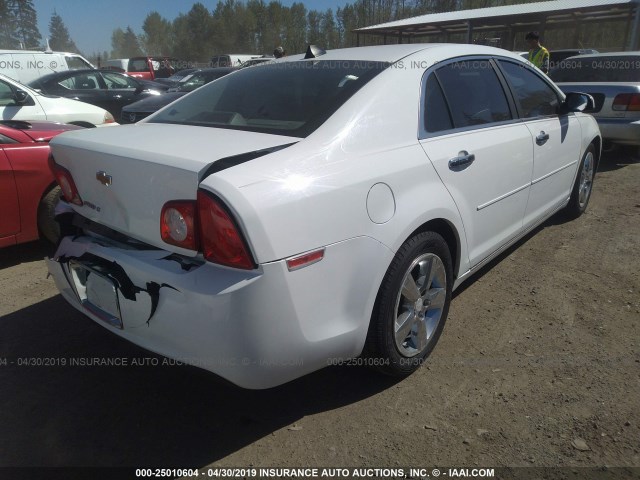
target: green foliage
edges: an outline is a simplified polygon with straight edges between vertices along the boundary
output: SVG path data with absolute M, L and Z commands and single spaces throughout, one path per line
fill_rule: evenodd
M 271 54 L 276 46 L 282 45 L 289 54 L 303 53 L 310 42 L 327 49 L 356 46 L 358 36 L 351 32 L 358 28 L 426 14 L 531 2 L 531 0 L 354 0 L 334 12 L 330 9 L 325 11 L 307 10 L 303 2 L 295 2 L 288 7 L 276 0 L 220 0 L 211 11 L 201 3 L 195 3 L 186 14 L 181 14 L 172 21 L 165 20 L 156 12 L 150 12 L 144 21 L 142 34 L 138 40 L 130 29 L 115 29 L 112 36 L 112 57 L 131 57 L 131 50 L 141 50 L 150 55 L 170 55 L 185 61 L 207 63 L 214 54 L 235 53 Z M 583 46 L 606 49 L 610 46 L 623 47 L 624 21 L 610 28 L 582 28 L 577 32 L 572 27 L 546 32 L 550 49 Z M 483 43 L 488 36 L 501 42 L 504 36 L 505 48 L 518 48 L 520 33 L 516 35 L 511 46 L 506 45 L 506 31 L 483 32 L 477 40 Z M 438 36 L 417 38 L 413 41 L 465 42 L 466 34 L 443 34 Z M 381 36 L 361 36 L 360 44 L 381 44 L 385 39 Z M 4 18 L 1 14 L 3 4 L 9 4 L 12 0 L 0 0 L 0 24 Z M 395 43 L 397 39 L 389 37 L 387 43 Z M 4 41 L 1 32 L 0 42 Z
M 49 24 L 49 45 L 52 50 L 57 51 L 62 51 L 77 52 L 77 47 L 74 42 L 70 37 L 69 33 L 61 17 L 54 11 Z
M 111 58 L 129 58 L 143 55 L 143 52 L 140 46 L 138 38 L 129 25 L 125 31 L 120 28 L 116 29 L 112 34 L 112 47 Z
M 0 0 L 0 49 L 14 49 L 19 48 L 19 42 L 17 33 L 16 24 L 13 14 L 9 7 L 9 2 L 6 0 Z
M 211 51 L 213 34 L 213 22 L 212 15 L 204 5 L 200 3 L 195 3 L 186 15 L 180 14 L 173 22 L 173 31 L 170 30 L 166 33 L 169 35 L 173 34 L 173 48 L 172 52 L 174 56 L 183 60 L 202 62 L 209 60 L 212 55 Z
M 169 55 L 173 47 L 172 43 L 173 39 L 171 22 L 163 18 L 159 13 L 154 11 L 148 14 L 142 26 L 144 32 L 140 39 L 140 43 L 144 52 L 148 55 Z
M 37 49 L 42 48 L 42 38 L 37 26 L 37 14 L 33 4 L 32 0 L 7 0 L 4 2 L 7 12 L 7 16 L 2 18 L 9 19 L 9 28 L 10 32 L 5 33 L 14 43 L 12 48 Z

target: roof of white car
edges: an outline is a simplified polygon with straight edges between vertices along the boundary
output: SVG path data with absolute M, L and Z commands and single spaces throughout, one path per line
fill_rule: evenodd
M 61 51 L 56 51 L 34 50 L 7 50 L 1 49 L 0 54 L 51 54 L 74 55 L 79 55 L 78 53 Z
M 425 43 L 421 44 L 398 44 L 348 48 L 332 50 L 328 50 L 326 54 L 316 57 L 317 60 L 345 60 L 368 61 L 396 62 L 412 54 L 422 51 L 428 51 L 438 58 L 456 57 L 463 55 L 498 55 L 522 59 L 513 53 L 506 50 L 488 46 L 469 44 L 433 43 Z M 293 55 L 278 60 L 281 61 L 298 61 L 305 55 Z

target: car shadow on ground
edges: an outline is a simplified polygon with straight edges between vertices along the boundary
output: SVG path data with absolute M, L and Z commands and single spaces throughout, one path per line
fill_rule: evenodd
M 623 147 L 619 147 L 609 152 L 603 152 L 601 160 L 598 167 L 598 172 L 603 172 L 614 171 L 629 165 L 640 163 L 640 151 L 637 147 L 633 148 L 629 147 L 625 148 Z
M 0 270 L 21 264 L 35 261 L 39 261 L 48 256 L 52 255 L 55 251 L 54 245 L 43 240 L 36 241 L 8 247 L 0 249 Z
M 280 387 L 262 391 L 243 390 L 206 371 L 191 366 L 162 366 L 163 358 L 141 349 L 108 332 L 73 309 L 59 295 L 0 318 L 0 362 L 6 359 L 6 365 L 0 364 L 0 384 L 3 388 L 0 404 L 0 423 L 3 427 L 0 466 L 113 466 L 193 468 L 206 466 L 267 435 L 295 435 L 295 430 L 282 429 L 312 414 L 333 409 L 365 399 L 394 385 L 398 380 L 361 367 L 330 367 Z M 88 363 L 96 359 L 120 359 L 128 366 L 69 366 L 72 361 Z M 146 366 L 132 366 L 134 358 Z

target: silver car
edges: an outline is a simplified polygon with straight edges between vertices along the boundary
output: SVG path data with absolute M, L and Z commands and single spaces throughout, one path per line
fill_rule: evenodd
M 579 91 L 590 94 L 594 98 L 595 108 L 586 111 L 596 118 L 605 141 L 609 144 L 616 144 L 640 146 L 640 50 L 630 52 L 608 53 L 574 56 L 559 63 L 550 73 L 550 77 L 564 92 Z

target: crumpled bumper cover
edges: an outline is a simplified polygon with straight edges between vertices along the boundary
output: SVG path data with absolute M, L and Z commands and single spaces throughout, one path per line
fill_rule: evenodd
M 177 360 L 209 370 L 242 387 L 257 389 L 275 386 L 326 366 L 331 358 L 350 358 L 361 354 L 378 285 L 384 273 L 371 258 L 391 260 L 392 252 L 374 239 L 361 237 L 328 246 L 323 261 L 295 272 L 288 272 L 285 261 L 267 263 L 250 272 L 204 262 L 186 265 L 176 260 L 174 255 L 162 250 L 137 250 L 111 244 L 89 236 L 63 237 L 53 258 L 47 261 L 48 268 L 64 298 L 78 310 L 114 333 L 146 349 Z M 111 322 L 84 297 L 73 270 L 74 265 L 89 269 L 107 281 L 103 285 L 114 284 L 121 325 Z

